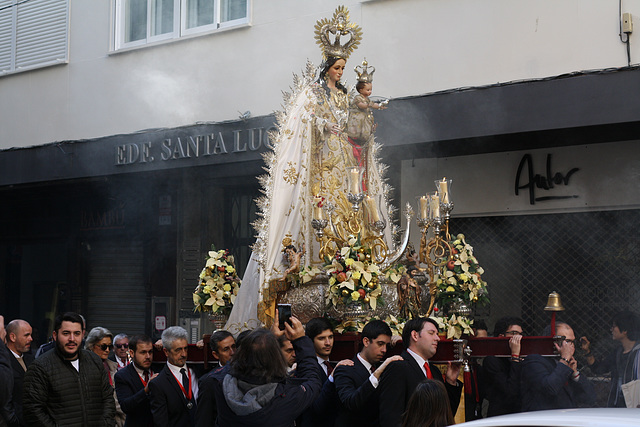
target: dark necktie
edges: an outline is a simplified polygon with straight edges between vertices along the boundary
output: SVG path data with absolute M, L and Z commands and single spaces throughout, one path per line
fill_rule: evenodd
M 184 391 L 187 397 L 189 395 L 189 391 L 190 387 L 189 379 L 187 375 L 185 367 L 180 370 L 182 377 L 182 381 L 184 389 Z
M 322 363 L 326 366 L 327 370 L 327 376 L 329 376 L 331 375 L 333 370 L 333 366 L 331 365 L 329 361 L 325 361 Z
M 426 372 L 426 376 L 428 379 L 432 379 L 433 377 L 429 364 L 428 360 L 426 363 L 425 361 L 424 367 Z
M 144 380 L 145 384 L 148 383 L 149 379 L 149 370 L 144 370 L 143 374 L 144 376 Z
M 374 373 L 376 369 L 375 366 L 371 365 L 370 370 L 370 372 L 373 374 Z

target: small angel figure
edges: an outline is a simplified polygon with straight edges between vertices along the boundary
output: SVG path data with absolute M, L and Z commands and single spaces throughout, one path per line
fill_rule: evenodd
M 290 274 L 295 274 L 299 273 L 301 265 L 301 258 L 305 255 L 306 251 L 304 245 L 301 246 L 301 250 L 299 252 L 293 244 L 289 244 L 283 249 L 285 262 L 288 264 L 288 268 L 286 269 L 283 276 L 280 280 L 285 281 Z

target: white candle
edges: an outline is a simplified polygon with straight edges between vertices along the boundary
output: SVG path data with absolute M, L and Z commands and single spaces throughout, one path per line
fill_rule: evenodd
M 323 216 L 323 210 L 321 205 L 322 201 L 322 197 L 318 196 L 314 196 L 314 210 L 313 219 L 317 219 L 320 220 L 324 219 Z
M 354 167 L 349 169 L 349 191 L 353 194 L 360 194 L 359 172 L 358 168 Z
M 440 199 L 438 194 L 436 193 L 435 195 L 431 196 L 431 208 L 432 218 L 439 218 L 440 216 Z
M 421 196 L 419 200 L 420 205 L 421 219 L 425 219 L 428 218 L 429 211 L 428 207 L 430 206 L 428 204 L 429 202 L 426 196 Z
M 444 203 L 449 203 L 448 183 L 445 177 L 441 180 L 443 181 L 439 181 L 439 191 L 441 195 L 443 204 Z
M 369 196 L 366 196 L 366 202 L 371 220 L 371 222 L 376 222 L 380 220 L 379 214 L 375 203 L 375 199 Z

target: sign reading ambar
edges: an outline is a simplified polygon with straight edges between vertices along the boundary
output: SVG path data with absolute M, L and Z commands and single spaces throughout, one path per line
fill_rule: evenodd
M 115 146 L 115 166 L 123 166 L 142 163 L 150 163 L 158 161 L 169 161 L 230 154 L 259 150 L 261 147 L 272 148 L 268 135 L 269 129 L 260 127 L 254 128 L 235 130 L 228 132 L 215 132 L 201 135 L 185 136 L 178 136 L 171 138 L 166 138 L 160 141 L 154 141 L 136 142 L 123 144 Z

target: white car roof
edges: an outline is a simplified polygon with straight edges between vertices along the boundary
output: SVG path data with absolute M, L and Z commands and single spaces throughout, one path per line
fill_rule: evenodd
M 640 426 L 640 409 L 634 408 L 580 408 L 576 409 L 565 409 L 518 413 L 494 417 L 463 423 L 456 425 L 462 427 L 505 427 L 509 426 L 548 427 L 613 427 Z

